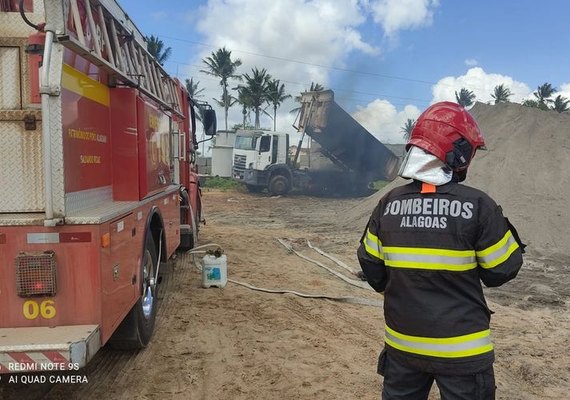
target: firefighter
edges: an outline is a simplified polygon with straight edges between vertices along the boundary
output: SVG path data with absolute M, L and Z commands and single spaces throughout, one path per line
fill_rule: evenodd
M 488 287 L 499 286 L 515 278 L 522 265 L 522 255 L 525 247 L 511 223 L 503 216 L 502 209 L 487 195 L 481 191 L 459 183 L 465 179 L 468 168 L 477 150 L 485 147 L 484 139 L 474 118 L 457 103 L 441 102 L 429 107 L 420 115 L 406 145 L 407 153 L 398 175 L 412 180 L 409 184 L 393 189 L 381 199 L 370 217 L 357 252 L 360 265 L 368 282 L 376 291 L 384 294 L 385 342 L 378 363 L 378 373 L 384 377 L 382 399 L 427 399 L 434 380 L 443 399 L 495 399 L 494 354 L 489 325 L 492 312 L 486 304 L 481 282 Z

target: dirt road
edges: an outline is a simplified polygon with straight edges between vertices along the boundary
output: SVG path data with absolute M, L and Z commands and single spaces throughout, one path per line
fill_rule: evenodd
M 223 289 L 200 287 L 201 276 L 189 255 L 183 255 L 166 269 L 161 304 L 154 338 L 150 346 L 137 354 L 122 353 L 103 348 L 85 371 L 90 383 L 36 388 L 20 386 L 2 394 L 16 398 L 91 399 L 378 399 L 381 382 L 374 368 L 383 337 L 383 321 L 380 307 L 369 305 L 342 303 L 329 300 L 301 298 L 291 294 L 269 294 L 230 283 Z M 217 243 L 227 254 L 229 278 L 261 287 L 335 296 L 349 296 L 378 301 L 382 298 L 372 291 L 349 285 L 328 271 L 287 250 L 277 239 L 284 238 L 301 254 L 311 258 L 339 273 L 349 273 L 307 246 L 307 241 L 352 267 L 357 268 L 355 253 L 361 232 L 343 229 L 343 216 L 360 202 L 356 199 L 328 199 L 297 196 L 275 198 L 238 192 L 206 191 L 204 195 L 207 224 L 201 231 L 200 244 Z M 498 361 L 495 365 L 499 399 L 566 399 L 570 390 L 570 362 L 569 265 L 557 262 L 527 259 L 517 280 L 501 288 L 486 291 L 494 314 L 492 324 Z

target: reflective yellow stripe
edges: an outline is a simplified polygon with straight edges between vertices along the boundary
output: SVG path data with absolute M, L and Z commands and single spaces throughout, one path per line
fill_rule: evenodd
M 434 248 L 425 248 L 403 247 L 383 247 L 384 251 L 393 254 L 418 254 L 435 255 L 453 257 L 470 257 L 475 255 L 474 250 L 454 250 Z
M 62 87 L 72 92 L 108 107 L 110 103 L 110 93 L 108 87 L 90 78 L 90 77 L 83 73 L 66 64 L 63 64 L 62 79 Z
M 477 267 L 477 262 L 474 250 L 455 250 L 428 248 L 390 247 L 383 247 L 385 262 L 386 266 L 397 268 L 405 268 L 435 270 L 456 271 L 465 271 L 473 269 Z
M 510 256 L 519 246 L 512 234 L 510 230 L 508 230 L 503 237 L 503 238 L 493 245 L 485 249 L 475 252 L 480 266 L 487 269 L 493 268 L 507 260 Z
M 401 261 L 385 260 L 385 265 L 393 268 L 412 269 L 441 270 L 439 271 L 465 271 L 470 270 L 476 268 L 477 263 L 464 264 L 462 265 L 452 264 L 432 263 L 412 261 Z
M 492 268 L 504 262 L 519 246 L 509 230 L 502 239 L 493 245 L 481 251 L 467 250 L 454 250 L 435 248 L 424 248 L 383 246 L 378 237 L 368 230 L 363 241 L 367 253 L 374 257 L 384 261 L 386 266 L 394 268 L 435 270 L 460 272 L 474 269 L 479 265 L 484 268 Z
M 472 356 L 486 353 L 493 350 L 489 329 L 471 334 L 453 337 L 439 338 L 432 338 L 406 335 L 395 331 L 386 325 L 385 340 L 387 344 L 397 349 L 410 353 L 429 356 L 447 358 L 455 358 Z
M 380 241 L 377 236 L 372 233 L 368 229 L 365 237 L 363 240 L 363 244 L 367 253 L 374 257 L 384 261 L 384 257 L 382 249 L 382 245 Z

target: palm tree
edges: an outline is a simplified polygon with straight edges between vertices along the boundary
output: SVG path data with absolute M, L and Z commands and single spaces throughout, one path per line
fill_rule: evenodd
M 545 83 L 543 85 L 538 86 L 537 91 L 532 94 L 537 98 L 538 104 L 538 108 L 545 110 L 549 110 L 548 103 L 554 102 L 550 97 L 558 90 L 554 88 L 550 83 Z
M 311 83 L 310 87 L 308 91 L 310 92 L 315 91 L 321 91 L 325 90 L 324 86 L 318 83 L 311 82 Z M 301 108 L 302 107 L 297 107 L 289 111 L 291 114 L 295 114 L 299 112 Z M 301 102 L 301 96 L 296 96 L 294 100 L 296 101 L 294 102 Z
M 416 121 L 417 120 L 413 119 L 408 118 L 404 125 L 405 126 L 400 127 L 403 134 L 404 139 L 407 143 L 410 138 L 411 134 L 411 133 L 415 125 Z
M 251 108 L 255 113 L 255 121 L 254 125 L 257 130 L 260 126 L 260 114 L 265 111 L 261 109 L 262 105 L 268 101 L 268 87 L 271 76 L 268 74 L 266 69 L 259 70 L 253 67 L 251 76 L 247 74 L 242 74 L 246 84 L 238 86 L 238 91 L 241 91 L 242 95 L 247 98 Z
M 560 95 L 558 95 L 554 100 L 552 106 L 552 110 L 554 110 L 558 112 L 559 113 L 568 111 L 570 108 L 570 100 Z
M 223 88 L 222 101 L 224 105 L 225 117 L 225 129 L 228 130 L 228 112 L 231 102 L 228 93 L 228 79 L 234 79 L 241 80 L 241 76 L 236 74 L 236 70 L 241 64 L 241 60 L 238 59 L 234 60 L 231 59 L 231 52 L 224 47 L 212 53 L 211 56 L 201 60 L 209 68 L 206 70 L 199 70 L 202 72 L 220 78 L 220 84 Z
M 213 98 L 213 99 L 216 103 L 219 106 L 225 110 L 229 109 L 231 107 L 237 103 L 238 99 L 237 99 L 227 92 L 225 94 L 223 93 L 220 99 Z M 226 121 L 226 127 L 227 125 L 227 119 Z
M 189 79 L 185 79 L 185 86 L 187 90 L 190 97 L 194 99 L 203 97 L 201 93 L 204 91 L 204 88 L 198 88 L 200 84 L 200 82 L 199 81 L 195 82 L 194 83 L 193 78 Z
M 199 81 L 195 82 L 194 83 L 193 78 L 189 79 L 185 79 L 185 86 L 187 91 L 190 98 L 194 100 L 203 97 L 201 93 L 205 90 L 202 88 L 198 88 L 200 83 Z M 198 111 L 196 115 L 196 119 L 202 122 L 203 120 L 202 116 L 203 114 L 203 108 L 199 106 L 198 102 L 195 102 Z
M 538 101 L 533 99 L 527 99 L 520 103 L 524 106 L 534 108 L 540 108 L 539 105 Z
M 268 82 L 268 102 L 273 105 L 273 113 L 274 131 L 276 131 L 276 115 L 277 109 L 281 104 L 285 100 L 292 97 L 290 94 L 286 94 L 285 91 L 284 84 L 281 84 L 279 80 L 273 79 Z
M 473 103 L 476 97 L 474 93 L 466 88 L 462 88 L 459 93 L 459 94 L 455 90 L 455 95 L 457 103 L 461 105 L 461 106 L 465 108 L 471 106 Z
M 509 98 L 512 94 L 512 93 L 508 87 L 506 87 L 502 84 L 495 86 L 494 91 L 494 93 L 490 95 L 495 99 L 495 104 L 504 103 L 509 102 Z
M 159 39 L 158 36 L 151 35 L 151 36 L 146 38 L 147 42 L 147 49 L 150 54 L 155 58 L 160 65 L 164 65 L 164 64 L 170 56 L 172 51 L 171 47 L 163 47 L 165 46 L 162 40 Z
M 311 82 L 311 84 L 309 90 L 310 91 L 321 91 L 325 90 L 324 86 L 318 83 Z
M 241 87 L 237 87 L 238 93 L 238 98 L 237 100 L 240 105 L 242 105 L 243 125 L 243 129 L 246 129 L 246 120 L 249 113 L 249 109 L 250 111 L 252 107 L 252 102 L 250 97 L 249 97 L 246 89 Z

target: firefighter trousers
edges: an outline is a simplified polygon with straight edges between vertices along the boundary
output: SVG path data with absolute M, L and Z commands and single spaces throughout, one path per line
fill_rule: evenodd
M 434 380 L 438 387 L 442 400 L 495 400 L 495 383 L 493 366 L 476 374 L 464 375 L 451 375 L 427 373 L 406 367 L 390 356 L 387 352 L 383 351 L 379 360 L 378 371 L 384 378 L 382 400 L 427 400 Z

